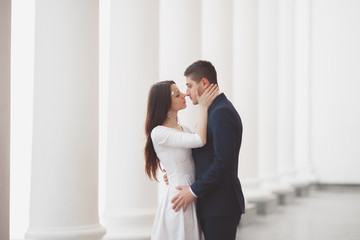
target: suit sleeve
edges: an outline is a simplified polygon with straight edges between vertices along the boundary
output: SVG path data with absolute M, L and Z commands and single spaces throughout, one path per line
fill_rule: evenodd
M 214 154 L 214 160 L 212 164 L 206 172 L 193 184 L 191 186 L 192 191 L 199 197 L 203 196 L 207 192 L 217 187 L 223 180 L 231 175 L 232 169 L 235 164 L 234 159 L 234 154 L 236 151 L 236 135 L 238 126 L 236 123 L 236 119 L 231 111 L 228 109 L 221 108 L 223 109 L 219 109 L 214 113 L 212 126 L 211 128 L 213 140 Z

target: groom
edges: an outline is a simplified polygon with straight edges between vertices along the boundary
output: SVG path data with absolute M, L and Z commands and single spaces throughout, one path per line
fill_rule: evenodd
M 186 211 L 187 206 L 197 198 L 197 215 L 200 221 L 201 227 L 205 235 L 206 240 L 234 240 L 236 236 L 236 232 L 241 216 L 245 212 L 244 199 L 240 182 L 238 178 L 238 159 L 242 136 L 242 123 L 239 115 L 232 104 L 222 92 L 213 102 L 208 111 L 207 143 L 204 147 L 191 150 L 195 161 L 196 181 L 190 186 L 179 186 L 176 188 L 182 191 L 172 199 L 173 207 L 174 211 L 179 211 L 183 206 L 183 211 Z M 210 84 L 217 84 L 217 74 L 215 68 L 210 62 L 199 60 L 190 65 L 185 71 L 187 90 L 187 94 L 194 104 L 198 104 L 196 97 L 196 91 L 201 95 Z

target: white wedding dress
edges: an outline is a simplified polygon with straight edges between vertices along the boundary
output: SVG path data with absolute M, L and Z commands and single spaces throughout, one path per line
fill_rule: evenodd
M 183 126 L 184 132 L 175 129 L 162 126 L 157 126 L 152 131 L 151 136 L 156 153 L 162 165 L 167 173 L 169 181 L 169 185 L 155 216 L 152 233 L 152 240 L 198 240 L 203 239 L 196 213 L 196 201 L 193 201 L 184 213 L 182 208 L 176 213 L 172 208 L 171 199 L 181 191 L 174 187 L 184 185 L 190 186 L 195 180 L 195 171 L 194 162 L 192 157 L 191 148 L 197 148 L 203 146 L 200 136 L 196 134 L 191 133 L 189 129 Z

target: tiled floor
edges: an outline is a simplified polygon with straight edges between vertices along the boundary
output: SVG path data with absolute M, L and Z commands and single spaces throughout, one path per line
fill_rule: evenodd
M 239 227 L 236 240 L 360 240 L 360 189 L 355 189 L 331 188 L 323 190 L 313 190 L 308 197 L 300 198 L 296 198 L 295 203 L 285 206 L 281 206 L 276 213 L 263 216 L 257 215 L 255 222 L 243 227 Z

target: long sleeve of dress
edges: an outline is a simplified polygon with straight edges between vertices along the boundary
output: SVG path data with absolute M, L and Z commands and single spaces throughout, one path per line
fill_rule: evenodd
M 171 147 L 188 148 L 198 148 L 203 146 L 203 144 L 199 135 L 195 133 L 186 132 L 178 131 L 178 130 L 162 126 L 157 126 L 152 130 L 151 135 L 152 140 L 154 144 L 162 145 Z

